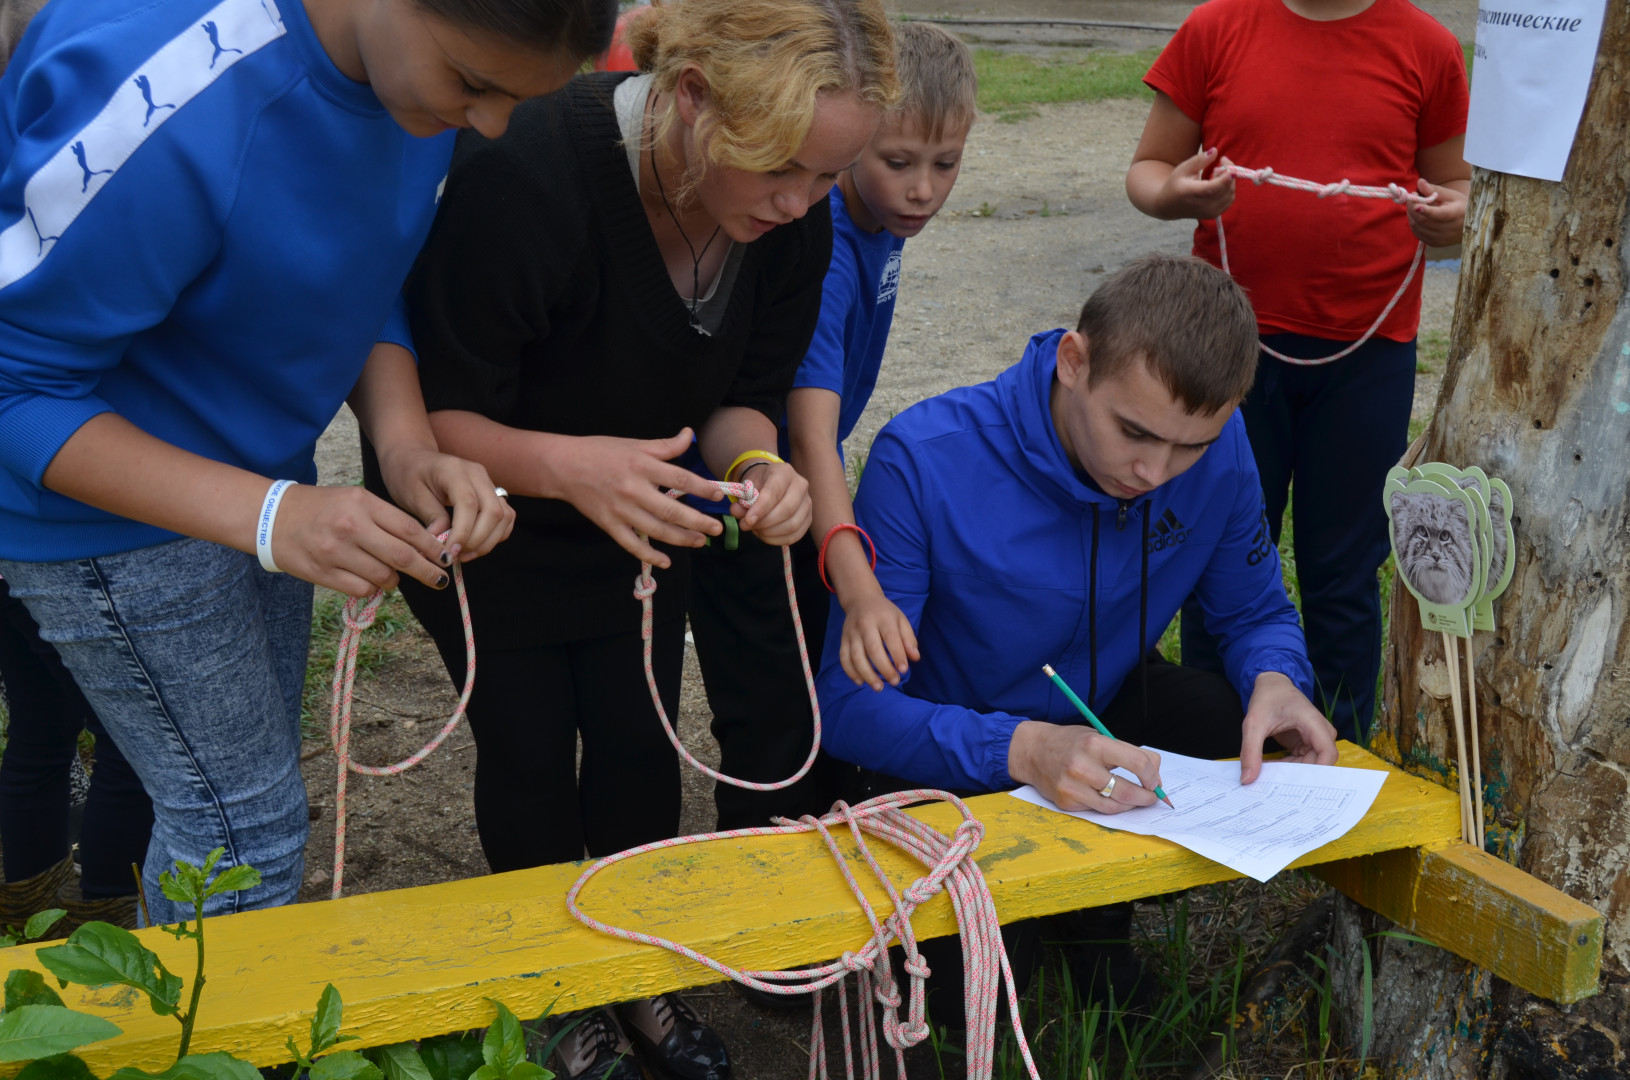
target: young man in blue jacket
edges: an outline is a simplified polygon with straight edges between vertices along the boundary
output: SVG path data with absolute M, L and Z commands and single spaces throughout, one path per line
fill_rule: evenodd
M 1256 321 L 1247 297 L 1226 274 L 1195 258 L 1151 255 L 1109 277 L 1085 304 L 1077 329 L 1035 335 L 1021 360 L 996 379 L 921 402 L 887 424 L 873 444 L 855 504 L 857 522 L 876 543 L 878 582 L 914 625 L 922 659 L 867 686 L 850 680 L 838 662 L 843 612 L 834 606 L 819 687 L 827 749 L 867 771 L 867 795 L 921 785 L 977 794 L 1031 783 L 1062 808 L 1117 812 L 1154 802 L 1160 759 L 1143 744 L 1201 757 L 1241 756 L 1241 782 L 1254 782 L 1270 737 L 1295 760 L 1329 764 L 1336 759 L 1334 730 L 1308 700 L 1313 680 L 1297 615 L 1284 590 L 1277 551 L 1268 537 L 1260 484 L 1237 406 L 1252 384 L 1258 355 Z M 1191 591 L 1220 637 L 1225 676 L 1171 665 L 1150 650 Z M 1122 741 L 1097 735 L 1040 670 L 1051 663 Z M 1110 780 L 1117 765 L 1140 777 L 1141 784 Z

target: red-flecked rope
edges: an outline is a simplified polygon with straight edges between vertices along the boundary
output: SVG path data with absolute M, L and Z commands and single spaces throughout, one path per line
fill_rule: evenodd
M 710 778 L 734 786 L 755 791 L 773 791 L 787 788 L 802 779 L 813 766 L 819 754 L 821 735 L 821 716 L 798 605 L 791 561 L 790 547 L 783 547 L 783 572 L 800 658 L 804 670 L 812 712 L 813 743 L 806 761 L 794 774 L 780 781 L 764 783 L 741 780 L 727 776 L 699 761 L 683 746 L 661 700 L 653 669 L 653 599 L 657 586 L 652 574 L 652 563 L 642 561 L 632 595 L 642 603 L 641 633 L 643 641 L 643 662 L 647 683 L 656 712 L 668 739 L 682 759 Z M 734 497 L 743 508 L 751 508 L 757 500 L 758 492 L 751 482 L 715 482 L 722 496 Z M 667 496 L 675 498 L 685 494 L 677 489 L 668 489 Z
M 1001 937 L 999 916 L 974 855 L 984 828 L 962 800 L 946 792 L 920 789 L 881 796 L 852 807 L 842 801 L 825 817 L 804 816 L 798 823 L 778 818 L 773 826 L 701 834 L 651 843 L 598 860 L 583 872 L 566 895 L 567 910 L 586 926 L 607 935 L 667 949 L 760 991 L 784 995 L 813 994 L 810 1080 L 829 1080 L 821 992 L 837 986 L 847 1077 L 856 1077 L 851 1038 L 858 1033 L 861 1078 L 881 1080 L 878 1028 L 896 1056 L 897 1076 L 905 1077 L 904 1050 L 926 1039 L 925 982 L 930 972 L 918 949 L 909 916 L 942 889 L 949 893 L 961 933 L 965 971 L 966 1075 L 972 1080 L 987 1080 L 993 1074 L 998 972 L 1003 980 L 1018 1046 L 1032 1080 L 1040 1079 L 1021 1026 L 1018 994 Z M 872 927 L 865 946 L 825 965 L 790 971 L 740 971 L 668 939 L 610 926 L 581 910 L 577 899 L 589 880 L 603 868 L 650 852 L 713 840 L 805 833 L 818 832 Z M 346 774 L 395 775 L 424 760 L 451 733 L 466 710 L 475 680 L 474 635 L 460 568 L 452 571 L 464 625 L 467 665 L 463 694 L 449 721 L 425 747 L 400 763 L 376 767 L 357 765 L 349 760 L 350 712 L 360 634 L 373 623 L 384 594 L 347 601 L 334 676 L 330 734 L 339 760 L 336 796 L 336 850 L 333 896 L 341 895 L 346 825 Z M 792 575 L 790 549 L 783 548 L 783 563 L 790 607 L 812 709 L 813 743 L 808 759 L 793 776 L 775 783 L 745 782 L 704 766 L 682 746 L 662 704 L 651 660 L 654 582 L 650 563 L 642 563 L 633 594 L 641 601 L 644 665 L 654 707 L 671 743 L 684 760 L 720 782 L 761 792 L 788 787 L 807 774 L 820 750 L 820 712 Z M 830 830 L 846 824 L 859 851 L 890 897 L 892 913 L 880 919 Z M 882 869 L 865 839 L 867 835 L 885 840 L 909 854 L 929 870 L 901 893 Z M 933 799 L 955 806 L 963 819 L 950 838 L 903 811 L 904 806 Z M 902 946 L 910 989 L 906 1020 L 899 1019 L 901 997 L 887 949 L 895 940 Z M 718 483 L 719 489 L 750 509 L 759 494 L 751 483 Z M 850 971 L 857 973 L 857 1031 L 852 1033 L 843 982 Z M 880 1026 L 870 1007 L 874 999 L 883 1011 Z
M 814 994 L 809 1080 L 827 1080 L 821 996 L 826 987 L 838 987 L 848 1077 L 854 1077 L 847 1000 L 840 985 L 850 971 L 857 973 L 859 994 L 860 1077 L 877 1080 L 879 1061 L 870 1005 L 873 1000 L 882 1008 L 881 1031 L 885 1043 L 895 1051 L 898 1075 L 904 1077 L 904 1050 L 928 1038 L 923 999 L 929 970 L 917 948 L 909 916 L 942 889 L 949 894 L 961 933 L 965 969 L 966 1063 L 968 1080 L 987 1080 L 993 1074 L 998 973 L 1004 983 L 1016 1039 L 1030 1077 L 1040 1079 L 1022 1029 L 1017 990 L 1002 942 L 999 918 L 974 854 L 984 830 L 962 799 L 942 791 L 919 789 L 884 795 L 852 807 L 842 802 L 822 818 L 807 815 L 798 822 L 777 819 L 777 825 L 675 838 L 651 843 L 598 860 L 585 870 L 566 895 L 568 911 L 587 926 L 610 936 L 666 949 L 757 990 L 780 995 Z M 704 841 L 818 832 L 873 929 L 864 946 L 827 964 L 790 971 L 740 971 L 672 940 L 607 924 L 582 911 L 578 897 L 593 876 L 609 866 L 648 853 Z M 894 911 L 881 919 L 859 884 L 830 828 L 846 824 L 861 854 L 889 895 Z M 867 835 L 887 841 L 913 857 L 929 870 L 901 893 L 879 866 L 866 840 Z M 950 838 L 903 811 L 904 806 L 929 800 L 947 801 L 959 811 L 962 820 Z M 901 998 L 887 950 L 895 940 L 902 946 L 910 986 L 907 1018 L 899 1019 Z
M 332 897 L 337 899 L 342 893 L 347 824 L 347 782 L 349 772 L 372 776 L 395 776 L 422 762 L 444 742 L 465 714 L 474 686 L 476 664 L 472 622 L 460 565 L 455 562 L 452 575 L 463 623 L 467 661 L 463 692 L 450 717 L 436 735 L 420 749 L 402 761 L 385 766 L 369 766 L 353 762 L 350 757 L 350 732 L 355 672 L 362 631 L 373 625 L 385 593 L 381 589 L 365 599 L 353 597 L 347 599 L 342 610 L 344 629 L 338 646 L 332 687 L 330 735 L 338 763 L 335 802 L 335 848 Z
M 1434 204 L 1439 196 L 1434 192 L 1429 198 L 1392 183 L 1382 186 L 1355 185 L 1346 179 L 1328 184 L 1277 174 L 1271 167 L 1253 169 L 1231 164 L 1217 165 L 1212 175 L 1222 173 L 1249 180 L 1260 187 L 1263 183 L 1315 194 L 1320 199 L 1335 195 L 1348 195 L 1361 198 L 1387 199 L 1401 206 Z M 1340 351 L 1320 358 L 1298 358 L 1285 355 L 1259 342 L 1263 351 L 1284 362 L 1300 366 L 1314 366 L 1329 363 L 1351 354 L 1370 340 L 1405 294 L 1423 260 L 1425 244 L 1418 243 L 1411 265 L 1399 288 L 1377 318 L 1359 339 Z M 1216 220 L 1222 268 L 1231 275 L 1223 220 L 1220 215 Z
M 905 1077 L 904 1051 L 927 1038 L 924 983 L 930 972 L 917 947 L 909 916 L 940 890 L 948 890 L 961 932 L 965 967 L 966 1067 L 969 1080 L 985 1080 L 993 1074 L 998 972 L 1004 980 L 1016 1039 L 1031 1078 L 1040 1079 L 1020 1023 L 1018 994 L 1003 945 L 997 912 L 973 853 L 983 836 L 983 827 L 962 800 L 946 792 L 922 789 L 883 795 L 853 807 L 841 802 L 825 817 L 804 816 L 798 823 L 779 818 L 773 826 L 701 834 L 649 843 L 599 860 L 584 871 L 565 897 L 568 911 L 586 926 L 610 936 L 667 949 L 759 991 L 782 995 L 812 993 L 813 1007 L 809 1080 L 828 1080 L 821 992 L 837 985 L 847 1077 L 855 1078 L 851 1036 L 858 1034 L 861 1078 L 881 1080 L 873 999 L 882 1008 L 881 1029 L 884 1042 L 896 1052 L 897 1077 Z M 866 946 L 825 965 L 789 971 L 741 971 L 669 939 L 611 926 L 582 911 L 577 898 L 591 878 L 606 867 L 651 852 L 715 840 L 818 832 L 871 926 Z M 808 760 L 791 778 L 767 785 L 733 778 L 705 766 L 683 747 L 664 709 L 653 673 L 651 654 L 654 584 L 649 563 L 643 563 L 633 593 L 641 602 L 645 669 L 653 704 L 671 743 L 684 760 L 718 781 L 754 791 L 778 790 L 807 774 L 820 748 L 820 711 L 792 575 L 790 549 L 783 548 L 784 576 L 812 711 L 814 739 Z M 846 824 L 862 856 L 889 896 L 893 912 L 880 919 L 829 828 Z M 880 866 L 865 839 L 867 834 L 889 842 L 917 859 L 929 871 L 901 893 Z M 954 804 L 963 820 L 950 838 L 903 811 L 904 806 L 932 799 Z M 894 940 L 902 945 L 910 987 L 907 1020 L 899 1019 L 901 999 L 887 950 Z M 758 495 L 751 483 L 718 483 L 721 493 L 735 496 L 744 507 L 752 507 Z M 857 974 L 857 1031 L 852 1033 L 843 981 L 851 970 Z

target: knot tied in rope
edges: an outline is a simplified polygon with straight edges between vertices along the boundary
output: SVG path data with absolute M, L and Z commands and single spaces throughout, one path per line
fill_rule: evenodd
M 839 1014 L 849 1076 L 854 1077 L 848 1000 L 840 985 L 851 972 L 857 977 L 860 1077 L 875 1080 L 881 1076 L 877 1034 L 895 1052 L 898 1075 L 904 1076 L 904 1051 L 928 1038 L 924 999 L 930 968 L 921 955 L 911 925 L 912 912 L 943 890 L 950 897 L 962 937 L 966 971 L 967 1075 L 971 1080 L 988 1080 L 993 1074 L 998 978 L 1003 981 L 1018 1047 L 1031 1077 L 1040 1080 L 1019 1020 L 1018 994 L 1001 937 L 1000 922 L 986 882 L 973 854 L 982 831 L 967 804 L 950 793 L 927 788 L 882 795 L 853 806 L 841 801 L 825 816 L 806 815 L 797 822 L 779 819 L 771 826 L 710 833 L 655 842 L 598 860 L 584 871 L 567 893 L 567 910 L 586 926 L 613 937 L 666 949 L 754 989 L 775 995 L 813 994 L 810 1077 L 827 1078 L 822 991 L 839 986 Z M 612 865 L 644 854 L 706 841 L 810 833 L 819 835 L 872 931 L 864 946 L 826 964 L 790 971 L 752 971 L 736 969 L 673 940 L 600 922 L 579 906 L 583 891 L 594 876 Z M 832 832 L 835 826 L 846 826 L 855 847 L 885 891 L 894 909 L 886 918 L 880 918 Z M 868 842 L 868 837 L 891 843 L 928 869 L 902 892 L 884 872 Z M 964 819 L 950 838 L 904 810 L 906 806 L 929 801 L 949 802 Z M 902 999 L 887 952 L 896 943 L 903 949 L 910 994 Z M 867 1003 L 875 1001 L 883 1009 L 879 1024 Z M 908 1003 L 904 1020 L 897 1014 L 902 1003 Z
M 657 585 L 652 573 L 652 563 L 642 561 L 632 594 L 642 605 L 641 633 L 643 645 L 643 667 L 654 708 L 670 743 L 683 760 L 711 779 L 749 790 L 763 792 L 781 790 L 791 786 L 806 776 L 818 758 L 821 738 L 821 715 L 795 589 L 790 548 L 783 546 L 782 553 L 784 578 L 794 630 L 812 712 L 813 732 L 812 747 L 806 760 L 794 774 L 780 781 L 769 783 L 751 782 L 730 777 L 702 763 L 683 746 L 661 700 L 654 673 L 652 652 L 654 619 L 653 600 Z M 749 481 L 738 482 L 713 481 L 721 496 L 733 497 L 746 509 L 755 505 L 761 492 Z M 681 497 L 684 493 L 677 489 L 669 489 L 664 493 L 671 498 Z
M 421 763 L 443 743 L 464 716 L 474 687 L 476 662 L 472 622 L 460 563 L 453 563 L 452 576 L 462 618 L 467 664 L 462 693 L 454 710 L 439 732 L 419 750 L 397 763 L 381 766 L 360 765 L 350 759 L 351 718 L 356 667 L 362 632 L 374 624 L 385 594 L 381 588 L 366 598 L 348 597 L 342 609 L 343 632 L 339 641 L 331 690 L 330 740 L 337 757 L 337 776 L 335 796 L 335 852 L 331 898 L 342 896 L 347 828 L 347 783 L 349 772 L 372 776 L 396 776 Z M 448 534 L 444 533 L 438 539 L 445 544 Z
M 1321 199 L 1336 195 L 1388 200 L 1403 206 L 1432 205 L 1438 201 L 1438 192 L 1424 197 L 1395 183 L 1379 186 L 1353 184 L 1347 179 L 1327 184 L 1278 174 L 1270 167 L 1254 169 L 1228 163 L 1220 163 L 1213 168 L 1212 176 L 1229 175 L 1250 180 L 1256 185 L 1266 184 L 1312 193 Z M 1351 354 L 1370 340 L 1408 290 L 1423 259 L 1425 244 L 1417 243 L 1414 259 L 1397 291 L 1373 323 L 1360 338 L 1338 352 L 1320 358 L 1300 358 L 1288 356 L 1259 342 L 1262 351 L 1284 362 L 1299 366 L 1316 366 L 1332 362 Z M 1231 274 L 1223 217 L 1217 216 L 1216 223 L 1222 269 Z
M 848 1077 L 855 1077 L 848 998 L 841 986 L 851 972 L 856 976 L 860 1073 L 864 1080 L 881 1080 L 878 1034 L 896 1054 L 897 1076 L 905 1076 L 904 1051 L 928 1038 L 925 983 L 931 971 L 917 947 L 911 913 L 942 891 L 948 893 L 961 930 L 966 970 L 967 1076 L 972 1080 L 989 1080 L 993 1071 L 998 976 L 1003 980 L 1018 1046 L 1032 1080 L 1040 1080 L 1022 1029 L 1017 991 L 1001 938 L 999 918 L 974 854 L 985 831 L 962 800 L 948 793 L 920 788 L 882 796 L 854 806 L 839 801 L 830 814 L 793 821 L 779 818 L 770 826 L 666 839 L 600 859 L 584 871 L 566 894 L 567 911 L 589 928 L 614 937 L 667 949 L 764 993 L 813 995 L 810 1080 L 828 1080 L 821 992 L 836 985 Z M 794 971 L 739 971 L 676 942 L 604 923 L 583 912 L 578 899 L 593 875 L 616 863 L 659 850 L 712 840 L 817 832 L 862 910 L 871 931 L 866 944 L 829 963 Z M 467 666 L 461 700 L 441 732 L 416 754 L 394 765 L 372 767 L 355 764 L 349 757 L 350 714 L 360 633 L 375 621 L 384 593 L 346 602 L 334 678 L 330 733 L 339 761 L 336 794 L 336 849 L 333 896 L 340 896 L 343 878 L 347 774 L 395 775 L 422 761 L 449 735 L 465 712 L 474 686 L 475 658 L 473 631 L 461 568 L 452 570 L 464 626 Z M 771 784 L 736 779 L 704 765 L 684 748 L 663 706 L 652 664 L 654 579 L 651 564 L 642 562 L 632 593 L 642 606 L 643 663 L 653 705 L 669 741 L 684 760 L 717 781 L 757 792 L 783 789 L 805 777 L 818 757 L 821 739 L 821 714 L 796 596 L 790 550 L 783 547 L 783 568 L 788 600 L 811 707 L 813 737 L 809 757 L 793 776 Z M 831 830 L 845 824 L 864 861 L 885 889 L 894 910 L 881 919 L 860 886 Z M 884 840 L 910 855 L 928 870 L 901 892 L 886 875 L 867 843 L 867 836 Z M 948 837 L 904 811 L 906 806 L 925 801 L 948 801 L 963 819 Z M 720 492 L 751 508 L 760 495 L 751 483 L 716 482 Z M 903 999 L 887 950 L 896 943 L 902 948 L 909 995 Z

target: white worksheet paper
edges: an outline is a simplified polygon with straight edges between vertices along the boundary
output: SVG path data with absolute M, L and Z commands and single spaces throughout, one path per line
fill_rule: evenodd
M 1176 808 L 1161 803 L 1116 814 L 1062 811 L 1029 785 L 1012 792 L 1016 798 L 1110 828 L 1164 838 L 1246 875 L 1264 882 L 1301 856 L 1347 833 L 1364 817 L 1387 777 L 1384 771 L 1272 761 L 1264 763 L 1260 777 L 1248 787 L 1240 784 L 1238 761 L 1212 761 L 1159 751 L 1162 786 Z M 1117 768 L 1116 774 L 1136 783 L 1136 777 Z
M 1605 14 L 1605 0 L 1482 0 L 1479 9 L 1464 153 L 1468 162 L 1496 171 L 1556 181 L 1562 178 L 1586 101 Z

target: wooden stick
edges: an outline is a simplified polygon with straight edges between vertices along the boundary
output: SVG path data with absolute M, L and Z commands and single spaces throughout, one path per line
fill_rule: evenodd
M 1448 668 L 1456 735 L 1462 824 L 1462 838 L 1468 844 L 1472 843 L 1470 786 L 1466 750 L 1466 736 L 1459 673 L 1459 656 L 1456 637 L 1443 630 L 1442 635 L 1446 663 Z
M 1466 696 L 1469 707 L 1469 718 L 1471 745 L 1472 787 L 1474 798 L 1474 837 L 1473 844 L 1481 850 L 1485 847 L 1480 751 L 1479 723 L 1476 702 L 1477 696 L 1472 644 L 1475 638 L 1469 638 L 1466 652 Z

